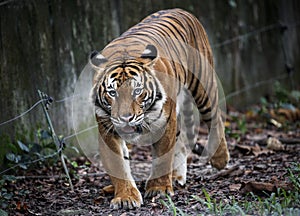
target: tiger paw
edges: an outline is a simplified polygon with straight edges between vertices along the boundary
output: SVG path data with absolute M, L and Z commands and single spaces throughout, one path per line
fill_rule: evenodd
M 114 209 L 127 209 L 140 208 L 143 203 L 142 197 L 140 193 L 137 188 L 133 188 L 129 191 L 126 192 L 128 193 L 122 193 L 116 194 L 114 198 L 111 200 L 110 207 Z
M 151 179 L 147 181 L 146 187 L 145 198 L 149 198 L 154 197 L 158 195 L 163 197 L 164 196 L 168 195 L 173 196 L 174 194 L 173 188 L 172 185 L 172 181 L 169 177 L 171 176 L 167 175 L 156 179 Z
M 146 190 L 145 196 L 143 197 L 148 198 L 149 198 L 157 196 L 163 197 L 167 195 L 172 196 L 174 195 L 174 192 L 172 186 L 161 186 L 157 187 L 152 187 Z
M 224 169 L 227 164 L 229 160 L 230 157 L 227 148 L 226 149 L 220 150 L 218 148 L 218 150 L 212 157 L 210 161 L 212 166 L 218 169 L 219 170 Z

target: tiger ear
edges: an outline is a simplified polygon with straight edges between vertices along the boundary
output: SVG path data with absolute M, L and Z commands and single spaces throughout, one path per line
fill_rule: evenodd
M 97 51 L 93 51 L 90 55 L 89 57 L 89 61 L 92 66 L 96 68 L 99 68 L 101 65 L 102 64 L 106 63 L 108 60 L 101 54 Z
M 149 45 L 151 44 L 147 45 L 145 49 L 141 55 L 141 58 L 144 59 L 146 64 L 152 63 L 155 58 L 156 60 L 157 56 L 157 48 L 153 45 Z

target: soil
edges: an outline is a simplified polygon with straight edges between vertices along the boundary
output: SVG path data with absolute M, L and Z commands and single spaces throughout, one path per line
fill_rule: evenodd
M 195 196 L 205 200 L 205 190 L 210 195 L 211 199 L 216 199 L 217 202 L 221 201 L 225 204 L 234 201 L 244 201 L 252 198 L 246 194 L 251 192 L 260 196 L 266 196 L 280 188 L 291 190 L 291 186 L 287 173 L 293 162 L 299 162 L 300 152 L 300 130 L 295 123 L 285 128 L 279 128 L 273 125 L 253 121 L 247 123 L 245 133 L 234 123 L 229 123 L 230 132 L 227 139 L 231 157 L 230 162 L 226 169 L 219 171 L 213 168 L 199 156 L 192 154 L 189 158 L 187 180 L 185 187 L 174 183 L 175 195 L 171 198 L 175 205 L 188 215 L 205 214 L 207 211 L 205 205 L 194 198 Z M 161 198 L 145 199 L 144 204 L 141 208 L 130 210 L 113 210 L 109 208 L 110 201 L 114 195 L 105 193 L 101 188 L 110 185 L 109 178 L 103 170 L 94 165 L 88 165 L 85 158 L 80 157 L 69 161 L 76 160 L 79 166 L 75 168 L 68 164 L 74 186 L 74 191 L 71 190 L 60 162 L 57 162 L 55 166 L 47 166 L 43 165 L 30 171 L 17 172 L 18 177 L 16 181 L 8 182 L 4 187 L 9 191 L 13 191 L 14 195 L 9 202 L 6 210 L 11 215 L 172 215 L 172 211 L 161 202 Z M 137 181 L 137 185 L 143 195 L 146 177 L 145 172 L 149 167 L 150 150 L 145 147 L 136 147 L 131 148 L 131 157 L 133 161 L 138 161 L 136 168 L 136 177 L 142 181 Z M 201 131 L 199 142 L 206 139 L 207 135 L 205 131 Z M 164 202 L 169 203 L 168 198 L 163 198 Z

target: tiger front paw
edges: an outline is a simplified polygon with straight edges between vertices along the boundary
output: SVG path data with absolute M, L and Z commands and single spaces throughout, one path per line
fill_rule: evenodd
M 143 200 L 141 195 L 139 191 L 135 188 L 134 187 L 130 190 L 126 192 L 116 194 L 114 198 L 111 200 L 110 207 L 114 209 L 128 209 L 139 208 L 143 204 Z

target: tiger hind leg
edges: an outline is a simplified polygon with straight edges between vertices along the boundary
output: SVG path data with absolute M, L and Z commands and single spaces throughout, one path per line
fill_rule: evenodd
M 187 150 L 185 146 L 185 143 L 182 136 L 180 134 L 176 142 L 174 158 L 173 167 L 173 171 L 172 176 L 173 180 L 178 182 L 181 186 L 185 185 L 186 181 L 187 167 Z
M 225 137 L 224 128 L 221 116 L 217 112 L 216 117 L 216 118 L 211 121 L 207 123 L 209 129 L 209 133 L 207 149 L 206 150 L 208 155 L 210 159 L 211 165 L 219 170 L 224 168 L 227 164 L 230 158 Z
M 195 121 L 194 110 L 195 104 L 194 106 L 193 98 L 190 93 L 186 89 L 182 89 L 178 97 L 177 110 L 177 127 L 176 142 L 174 158 L 173 167 L 173 180 L 178 182 L 182 186 L 186 183 L 187 163 L 187 158 L 190 151 L 188 150 L 193 149 L 196 141 L 195 130 Z
M 212 81 L 212 87 L 209 94 L 204 93 L 203 100 L 204 102 L 198 105 L 198 109 L 201 116 L 204 121 L 208 127 L 209 132 L 208 139 L 208 143 L 204 151 L 204 155 L 207 155 L 210 161 L 212 166 L 220 170 L 224 168 L 227 164 L 229 160 L 229 153 L 227 148 L 227 144 L 225 136 L 224 126 L 223 121 L 221 115 L 221 110 L 218 104 L 218 95 L 216 83 Z

